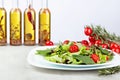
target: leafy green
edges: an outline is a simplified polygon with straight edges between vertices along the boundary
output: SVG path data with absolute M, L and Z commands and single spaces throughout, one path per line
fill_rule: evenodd
M 99 54 L 100 62 L 98 63 L 104 63 L 108 60 L 106 60 L 107 55 L 105 55 Z
M 110 52 L 108 50 L 104 49 L 101 47 L 99 47 L 100 50 L 102 54 L 109 55 Z
M 77 55 L 73 55 L 73 58 L 79 61 L 82 61 L 82 63 L 87 64 L 95 64 L 95 63 L 90 57 L 90 56 Z
M 51 57 L 48 56 L 44 58 L 47 60 L 53 62 L 62 63 L 62 58 L 61 58 L 57 55 L 53 55 L 55 56 L 49 56 Z
M 51 54 L 52 50 L 51 49 L 48 49 L 44 50 L 37 50 L 37 53 L 35 54 L 39 54 L 43 56 L 47 56 Z
M 92 53 L 91 50 L 86 50 L 86 46 L 81 46 L 80 51 L 79 51 L 81 55 L 90 55 Z

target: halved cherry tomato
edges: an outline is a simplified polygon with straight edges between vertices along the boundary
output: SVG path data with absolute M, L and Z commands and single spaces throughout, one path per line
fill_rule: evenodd
M 96 64 L 99 60 L 100 62 L 99 56 L 96 54 L 91 54 L 92 61 L 93 60 Z
M 55 44 L 51 41 L 46 41 L 45 44 L 47 46 L 53 46 Z
M 78 52 L 79 51 L 79 47 L 76 45 L 71 45 L 69 49 L 69 50 L 71 53 Z

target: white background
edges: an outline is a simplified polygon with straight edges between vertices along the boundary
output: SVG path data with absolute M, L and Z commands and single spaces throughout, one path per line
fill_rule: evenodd
M 67 39 L 78 41 L 78 40 L 87 39 L 83 32 L 84 30 L 84 26 L 87 25 L 93 24 L 96 25 L 100 25 L 104 27 L 110 32 L 114 32 L 118 35 L 120 35 L 119 27 L 120 23 L 120 0 L 49 0 L 49 8 L 51 12 L 51 36 L 52 41 L 57 42 Z M 36 11 L 37 17 L 36 19 L 38 20 L 38 14 L 39 11 L 41 7 L 41 0 L 33 0 L 33 6 Z M 8 24 L 9 22 L 9 12 L 12 7 L 12 0 L 4 0 L 5 4 L 5 7 L 7 11 L 8 15 Z M 27 5 L 27 0 L 19 0 L 19 6 L 23 13 Z M 9 32 L 9 23 L 8 25 L 8 34 Z M 37 22 L 37 30 L 38 28 L 38 21 Z

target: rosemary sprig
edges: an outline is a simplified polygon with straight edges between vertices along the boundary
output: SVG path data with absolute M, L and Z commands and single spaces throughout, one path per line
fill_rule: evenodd
M 99 75 L 109 75 L 114 74 L 120 72 L 120 66 L 115 66 L 117 67 L 108 68 L 99 70 Z
M 103 43 L 105 41 L 109 41 L 107 40 L 118 43 L 119 45 L 120 43 L 120 36 L 115 34 L 116 33 L 111 33 L 109 32 L 104 28 L 99 25 L 95 26 L 95 28 L 92 24 L 91 26 L 93 30 L 93 34 L 96 34 L 97 35 L 96 38 L 99 38 L 103 40 Z

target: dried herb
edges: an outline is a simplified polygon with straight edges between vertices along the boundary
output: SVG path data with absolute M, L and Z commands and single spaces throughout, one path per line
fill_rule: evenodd
M 3 20 L 4 16 L 1 16 L 0 21 L 0 25 L 2 20 Z
M 5 38 L 4 33 L 4 31 L 2 27 L 1 21 L 3 20 L 4 16 L 1 16 L 0 21 L 0 31 L 1 35 L 0 36 L 3 38 L 1 39 Z
M 30 33 L 28 33 L 25 35 L 27 40 L 31 40 L 32 38 L 32 34 Z

